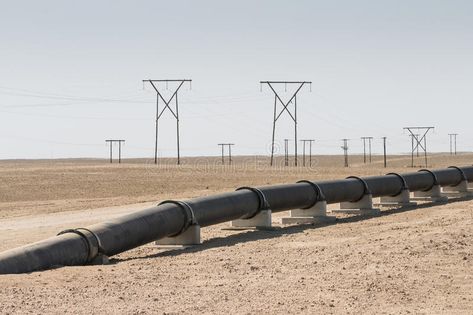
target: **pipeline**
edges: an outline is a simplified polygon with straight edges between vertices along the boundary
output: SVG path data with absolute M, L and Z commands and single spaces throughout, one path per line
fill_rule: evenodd
M 373 176 L 361 178 L 350 177 L 346 179 L 315 182 L 303 181 L 299 183 L 240 189 L 235 191 L 189 200 L 185 202 L 169 201 L 156 206 L 114 219 L 108 222 L 96 224 L 85 228 L 63 231 L 58 235 L 42 241 L 0 253 L 0 274 L 27 273 L 62 266 L 85 265 L 93 261 L 99 255 L 111 256 L 165 237 L 178 235 L 187 229 L 191 224 L 198 223 L 199 226 L 204 227 L 242 218 L 248 218 L 267 206 L 274 212 L 307 208 L 323 198 L 328 204 L 360 200 L 368 189 L 373 197 L 390 196 L 398 195 L 407 184 L 409 191 L 427 191 L 435 185 L 446 186 L 455 186 L 464 181 L 473 182 L 473 167 L 450 167 L 433 171 L 424 170 L 403 174 L 390 174 L 383 176 Z

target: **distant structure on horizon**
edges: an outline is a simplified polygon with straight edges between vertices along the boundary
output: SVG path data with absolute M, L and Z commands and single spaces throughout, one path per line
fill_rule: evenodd
M 304 85 L 309 84 L 311 88 L 312 82 L 308 81 L 260 81 L 261 88 L 263 84 L 267 84 L 270 88 L 274 94 L 274 109 L 273 124 L 272 133 L 271 152 L 271 156 L 270 165 L 273 166 L 274 157 L 275 141 L 275 135 L 276 123 L 283 113 L 287 112 L 289 116 L 290 116 L 294 123 L 294 140 L 295 146 L 294 150 L 295 154 L 295 166 L 297 166 L 298 157 L 297 146 L 297 95 Z M 281 85 L 282 83 L 285 87 L 285 90 L 287 90 L 287 85 L 296 85 L 298 86 L 295 91 L 287 102 L 283 101 L 273 85 Z M 279 103 L 284 107 L 277 113 L 277 104 Z M 293 112 L 290 111 L 288 106 L 293 103 L 294 106 Z
M 108 143 L 109 143 L 110 149 L 110 155 L 109 159 L 110 163 L 113 163 L 113 145 L 116 143 L 118 143 L 118 162 L 120 165 L 121 161 L 121 151 L 122 143 L 123 143 L 126 141 L 122 139 L 108 139 L 104 141 Z
M 178 92 L 185 82 L 189 82 L 190 85 L 193 80 L 187 79 L 175 79 L 153 80 L 149 79 L 147 80 L 143 80 L 143 86 L 146 81 L 153 87 L 157 94 L 156 107 L 155 135 L 155 144 L 154 159 L 154 163 L 157 164 L 158 160 L 158 124 L 159 120 L 167 108 L 170 111 L 176 120 L 176 127 L 177 149 L 177 164 L 180 165 L 180 135 L 178 97 Z M 169 82 L 175 82 L 179 84 L 175 89 L 171 96 L 168 100 L 165 99 L 160 91 L 158 84 L 161 83 L 165 83 L 167 90 Z M 163 110 L 159 111 L 159 102 L 160 98 L 164 104 Z M 173 99 L 175 102 L 175 106 L 174 111 L 170 106 Z

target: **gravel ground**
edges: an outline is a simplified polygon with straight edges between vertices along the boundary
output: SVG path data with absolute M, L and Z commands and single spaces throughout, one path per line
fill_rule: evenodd
M 285 212 L 273 215 L 274 231 L 230 231 L 221 229 L 227 224 L 202 229 L 203 245 L 179 250 L 167 250 L 149 244 L 112 257 L 110 265 L 70 267 L 28 274 L 0 276 L 0 314 L 47 313 L 61 314 L 120 313 L 132 314 L 219 313 L 245 314 L 252 313 L 346 313 L 395 314 L 414 313 L 471 314 L 473 307 L 473 201 L 459 200 L 443 205 L 425 205 L 409 211 L 385 210 L 378 217 L 337 216 L 337 222 L 329 225 L 284 226 L 279 223 Z M 0 251 L 53 235 L 61 229 L 101 221 L 149 206 L 152 195 L 146 190 L 128 195 L 130 203 L 142 198 L 138 204 L 78 210 L 76 186 L 68 196 L 69 178 L 79 176 L 72 166 L 32 163 L 18 167 L 22 169 L 15 177 L 10 163 L 0 164 L 0 176 L 10 173 L 9 182 L 0 187 L 2 193 L 23 183 L 25 192 L 29 192 L 26 178 L 36 172 L 54 180 L 59 172 L 66 178 L 62 185 L 54 182 L 41 188 L 46 196 L 37 200 L 24 200 L 21 196 L 0 202 Z M 260 179 L 252 179 L 258 173 L 246 173 L 225 183 L 218 189 L 205 189 L 200 185 L 218 185 L 219 175 L 207 180 L 198 176 L 174 197 L 192 197 L 202 191 L 212 193 Z M 361 166 L 348 170 L 320 166 L 314 178 L 336 178 L 350 174 L 378 174 L 387 171 L 381 168 Z M 263 181 L 289 182 L 296 178 L 313 178 L 306 174 L 270 174 Z M 96 199 L 119 198 L 119 191 L 106 197 L 97 193 L 89 199 L 83 197 L 87 205 L 94 205 Z M 161 183 L 163 190 L 156 200 L 172 195 L 173 187 Z M 127 181 L 135 182 L 133 166 L 127 166 L 131 169 L 119 186 L 126 187 Z M 63 210 L 57 200 L 74 205 Z M 28 202 L 31 210 L 28 214 L 21 206 Z M 92 163 L 79 168 L 102 168 Z M 452 162 L 445 159 L 439 166 Z M 400 166 L 394 170 L 407 171 Z

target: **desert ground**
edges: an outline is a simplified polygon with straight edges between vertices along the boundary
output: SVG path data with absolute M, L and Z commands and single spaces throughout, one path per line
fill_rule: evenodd
M 424 205 L 408 210 L 384 210 L 380 216 L 370 217 L 337 215 L 337 223 L 322 225 L 280 225 L 285 212 L 273 215 L 274 230 L 231 231 L 223 229 L 227 223 L 202 229 L 203 244 L 182 250 L 165 250 L 151 243 L 112 257 L 109 265 L 68 267 L 17 275 L 0 275 L 0 314 L 50 313 L 92 314 L 166 314 L 189 313 L 245 314 L 328 313 L 404 314 L 413 313 L 438 314 L 472 314 L 473 307 L 473 201 L 459 200 L 440 205 Z M 64 229 L 85 226 L 148 207 L 166 199 L 185 199 L 233 190 L 240 186 L 259 186 L 294 182 L 302 179 L 319 180 L 410 171 L 410 156 L 389 156 L 387 169 L 383 167 L 382 157 L 374 155 L 372 164 L 364 164 L 362 156 L 350 156 L 350 168 L 344 168 L 342 156 L 313 156 L 312 166 L 284 167 L 282 158 L 278 158 L 275 167 L 269 168 L 267 157 L 235 157 L 232 165 L 222 166 L 219 158 L 185 158 L 182 165 L 176 166 L 173 159 L 161 160 L 158 166 L 145 159 L 125 159 L 122 164 L 109 164 L 107 160 L 88 159 L 40 160 L 0 160 L 0 251 L 23 245 L 49 237 Z M 436 154 L 429 158 L 429 168 L 472 165 L 473 154 L 448 155 Z

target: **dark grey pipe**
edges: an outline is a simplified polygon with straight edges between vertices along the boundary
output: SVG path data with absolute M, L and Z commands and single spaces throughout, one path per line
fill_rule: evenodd
M 93 225 L 77 233 L 67 233 L 26 246 L 0 253 L 0 274 L 22 273 L 68 265 L 82 265 L 91 262 L 98 252 L 109 257 L 167 236 L 175 235 L 185 228 L 187 220 L 186 213 L 178 204 L 167 203 L 137 212 L 103 223 Z M 187 203 L 192 209 L 198 224 L 203 227 L 241 218 L 251 214 L 258 210 L 260 201 L 256 193 L 248 190 L 237 191 L 189 200 Z M 365 177 L 361 179 L 353 178 L 320 182 L 316 183 L 325 197 L 326 203 L 335 203 L 360 200 L 367 188 L 373 197 L 398 195 L 403 188 L 401 179 L 395 175 Z M 307 183 L 261 187 L 261 191 L 270 205 L 271 210 L 275 212 L 308 207 L 320 198 L 312 185 Z M 424 171 L 404 174 L 402 175 L 410 191 L 426 190 L 434 185 L 434 176 L 430 173 Z M 462 173 L 457 169 L 450 168 L 432 171 L 441 186 L 457 185 L 462 179 Z M 463 167 L 461 169 L 469 182 L 473 181 L 473 167 Z

